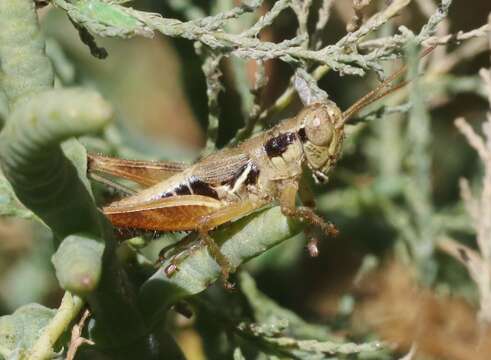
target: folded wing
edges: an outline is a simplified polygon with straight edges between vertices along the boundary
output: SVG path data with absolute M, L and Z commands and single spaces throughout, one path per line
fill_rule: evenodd
M 183 195 L 183 196 L 164 198 L 156 200 L 144 202 L 138 204 L 118 205 L 117 202 L 103 208 L 103 212 L 110 220 L 114 226 L 124 228 L 134 228 L 147 230 L 170 231 L 187 231 L 196 230 L 203 217 L 211 214 L 221 208 L 224 205 L 219 201 L 205 196 L 195 195 Z
M 177 162 L 159 161 L 129 160 L 121 159 L 98 155 L 88 154 L 88 171 L 94 173 L 105 174 L 129 180 L 134 182 L 142 186 L 147 187 L 154 185 L 168 178 L 185 170 L 189 165 Z

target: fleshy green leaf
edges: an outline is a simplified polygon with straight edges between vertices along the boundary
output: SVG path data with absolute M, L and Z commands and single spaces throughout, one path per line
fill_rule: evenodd
M 27 219 L 32 217 L 33 213 L 24 207 L 16 198 L 11 186 L 0 171 L 0 216 L 7 216 L 18 217 Z
M 22 354 L 32 346 L 36 341 L 41 331 L 55 315 L 56 311 L 37 304 L 30 304 L 22 307 L 17 310 L 11 315 L 0 317 L 0 355 L 6 358 L 15 354 Z

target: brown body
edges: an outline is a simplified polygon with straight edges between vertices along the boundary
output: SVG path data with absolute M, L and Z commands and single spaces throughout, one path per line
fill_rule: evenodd
M 96 156 L 90 156 L 90 171 L 107 173 L 129 179 L 148 187 L 136 194 L 115 202 L 102 209 L 116 227 L 164 231 L 199 230 L 208 230 L 224 223 L 244 216 L 276 200 L 286 208 L 294 209 L 296 192 L 300 178 L 305 166 L 310 167 L 317 178 L 323 178 L 336 161 L 339 155 L 344 134 L 340 111 L 333 103 L 313 105 L 305 109 L 297 116 L 284 121 L 270 130 L 261 133 L 233 148 L 228 148 L 217 152 L 188 167 L 184 165 L 164 162 L 156 163 L 135 162 Z M 310 141 L 308 135 L 317 136 L 312 132 L 321 132 L 328 135 L 326 143 L 319 146 Z M 153 167 L 154 174 L 144 174 Z

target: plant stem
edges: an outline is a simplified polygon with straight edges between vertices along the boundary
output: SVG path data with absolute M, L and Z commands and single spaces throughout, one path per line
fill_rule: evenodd
M 23 96 L 51 88 L 54 80 L 53 70 L 50 61 L 45 55 L 45 44 L 44 39 L 40 31 L 34 1 L 30 0 L 9 0 L 0 2 L 0 53 L 2 76 L 0 83 L 8 99 L 10 107 Z
M 78 315 L 83 306 L 84 302 L 81 298 L 68 292 L 65 292 L 61 304 L 52 320 L 49 323 L 44 329 L 42 333 L 30 350 L 29 359 L 34 360 L 41 360 L 51 358 L 54 352 L 53 347 L 59 338 L 67 329 L 70 324 Z

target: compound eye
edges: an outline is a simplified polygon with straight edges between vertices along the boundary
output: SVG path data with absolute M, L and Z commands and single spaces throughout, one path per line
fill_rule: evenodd
M 327 145 L 331 142 L 333 135 L 333 125 L 329 119 L 329 114 L 325 111 L 317 111 L 306 117 L 305 123 L 305 132 L 308 140 L 314 144 L 318 146 L 323 146 Z

